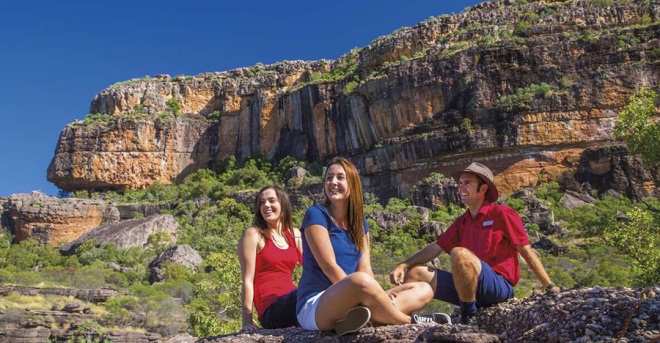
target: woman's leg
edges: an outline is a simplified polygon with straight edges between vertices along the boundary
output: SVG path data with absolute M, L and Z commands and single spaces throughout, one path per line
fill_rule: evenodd
M 425 306 L 432 300 L 434 295 L 433 290 L 429 283 L 423 282 L 413 282 L 397 286 L 387 291 L 387 294 L 392 294 L 394 298 L 394 302 L 397 308 L 402 312 L 406 314 L 410 314 L 419 310 Z
M 411 317 L 402 312 L 394 306 L 388 295 L 381 287 L 376 280 L 368 274 L 361 272 L 356 272 L 347 276 L 343 279 L 328 288 L 321 297 L 316 312 L 316 323 L 320 330 L 332 330 L 338 320 L 343 319 L 351 308 L 361 305 L 368 307 L 372 314 L 372 320 L 379 323 L 386 324 L 407 324 L 411 323 Z

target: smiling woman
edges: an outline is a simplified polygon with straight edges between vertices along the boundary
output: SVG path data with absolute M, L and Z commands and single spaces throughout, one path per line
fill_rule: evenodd
M 404 284 L 385 292 L 374 278 L 370 260 L 369 229 L 363 211 L 362 186 L 357 168 L 349 161 L 343 158 L 333 158 L 327 166 L 324 189 L 327 200 L 324 205 L 317 204 L 307 210 L 301 226 L 304 258 L 303 272 L 299 285 L 297 309 L 297 318 L 302 327 L 309 330 L 333 330 L 340 335 L 356 332 L 372 320 L 373 325 L 405 324 L 436 321 L 434 316 L 409 316 L 411 312 L 421 309 L 431 300 L 433 295 L 431 287 L 426 283 Z M 438 322 L 450 322 L 447 315 L 439 317 Z
M 264 187 L 255 197 L 253 226 L 248 227 L 239 242 L 239 258 L 241 266 L 242 280 L 241 300 L 242 304 L 242 331 L 250 332 L 257 329 L 252 320 L 252 307 L 255 306 L 262 327 L 270 329 L 293 326 L 297 325 L 295 314 L 297 290 L 292 281 L 292 274 L 296 264 L 302 262 L 299 230 L 292 227 L 292 209 L 287 192 L 277 186 L 273 185 Z

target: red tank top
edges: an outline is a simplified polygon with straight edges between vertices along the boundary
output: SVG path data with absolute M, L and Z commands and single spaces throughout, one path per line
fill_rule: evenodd
M 284 230 L 289 247 L 286 249 L 279 249 L 270 238 L 266 239 L 264 247 L 257 253 L 256 258 L 254 281 L 254 301 L 258 316 L 261 319 L 264 312 L 277 298 L 288 293 L 296 288 L 291 277 L 294 269 L 297 263 L 303 263 L 299 252 L 296 248 L 295 242 L 289 230 Z

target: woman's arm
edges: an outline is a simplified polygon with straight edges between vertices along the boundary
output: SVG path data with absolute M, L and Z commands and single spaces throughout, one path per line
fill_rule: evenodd
M 305 237 L 306 241 L 309 246 L 313 256 L 324 273 L 333 284 L 337 282 L 346 276 L 345 272 L 342 269 L 336 262 L 334 250 L 331 244 L 328 230 L 322 226 L 314 224 L 305 228 Z
M 361 256 L 360 260 L 358 264 L 357 271 L 361 271 L 366 273 L 374 277 L 372 267 L 370 261 L 370 240 L 368 232 L 363 238 L 364 243 L 363 244 L 363 248 L 361 252 Z
M 242 281 L 241 296 L 242 318 L 242 331 L 253 331 L 259 328 L 253 325 L 252 311 L 254 296 L 254 280 L 256 260 L 257 249 L 260 238 L 260 235 L 257 228 L 253 227 L 248 227 L 239 241 L 238 248 L 238 255 L 241 267 Z
M 296 247 L 300 253 L 301 255 L 302 253 L 302 242 L 301 233 L 299 229 L 297 228 L 293 228 L 294 238 L 294 242 L 295 240 Z

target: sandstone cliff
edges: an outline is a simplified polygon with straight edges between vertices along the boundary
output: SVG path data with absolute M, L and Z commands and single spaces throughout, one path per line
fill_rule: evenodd
M 186 175 L 234 155 L 241 159 L 255 154 L 275 160 L 288 155 L 309 160 L 326 159 L 335 155 L 349 156 L 361 169 L 366 189 L 383 198 L 408 195 L 412 184 L 433 172 L 449 173 L 472 159 L 491 165 L 504 194 L 541 181 L 567 178 L 580 183 L 611 179 L 620 192 L 649 195 L 658 193 L 658 170 L 648 170 L 620 150 L 609 149 L 616 116 L 630 95 L 643 88 L 657 88 L 660 77 L 660 4 L 652 1 L 542 1 L 521 5 L 509 0 L 483 3 L 462 13 L 434 18 L 374 40 L 370 46 L 353 50 L 335 61 L 285 62 L 188 77 L 171 78 L 166 75 L 128 81 L 103 90 L 92 101 L 90 113 L 99 113 L 102 120 L 71 123 L 62 131 L 54 157 L 48 169 L 48 179 L 64 190 L 144 188 L 155 182 L 168 183 L 180 181 Z M 623 159 L 633 172 L 616 174 L 612 166 Z

